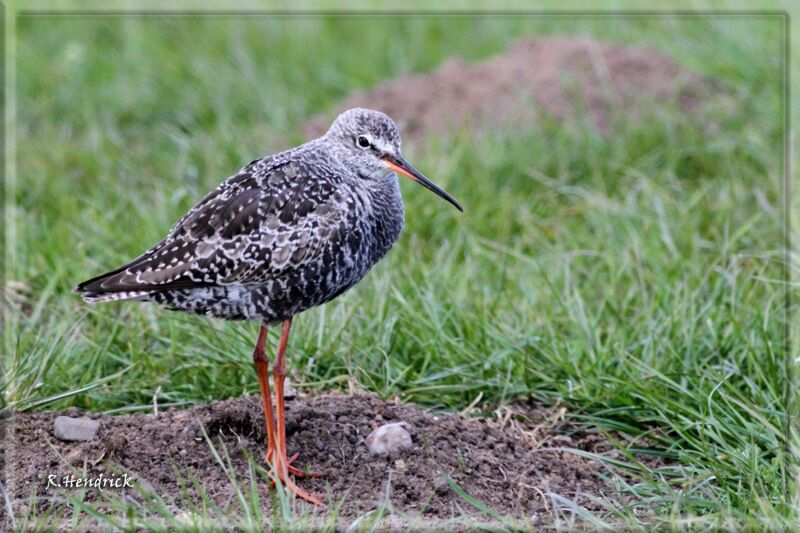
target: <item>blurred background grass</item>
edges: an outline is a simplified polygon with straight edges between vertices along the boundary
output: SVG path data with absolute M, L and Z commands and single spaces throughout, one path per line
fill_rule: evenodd
M 676 59 L 680 65 L 722 82 L 737 105 L 716 112 L 714 135 L 696 117 L 676 109 L 631 120 L 615 116 L 613 135 L 604 137 L 577 119 L 543 121 L 529 130 L 431 137 L 410 147 L 416 166 L 452 192 L 467 208 L 463 216 L 433 200 L 421 189 L 403 184 L 408 213 L 405 233 L 389 258 L 352 292 L 299 318 L 288 356 L 295 383 L 313 389 L 353 386 L 431 406 L 461 409 L 477 399 L 487 407 L 529 396 L 568 407 L 574 422 L 636 438 L 646 437 L 670 465 L 656 470 L 630 459 L 624 463 L 636 481 L 619 489 L 637 497 L 616 512 L 631 520 L 643 510 L 656 517 L 708 516 L 722 525 L 762 522 L 783 513 L 784 482 L 782 220 L 782 21 L 778 18 L 696 17 L 198 17 L 22 17 L 17 23 L 17 185 L 14 198 L 18 245 L 8 279 L 18 284 L 6 293 L 16 307 L 6 337 L 12 353 L 2 400 L 19 409 L 55 409 L 73 405 L 90 410 L 120 412 L 146 407 L 158 389 L 160 405 L 181 405 L 258 392 L 250 354 L 258 325 L 222 323 L 128 303 L 89 307 L 69 291 L 75 283 L 130 259 L 161 238 L 175 220 L 207 191 L 248 161 L 302 141 L 299 125 L 352 92 L 400 75 L 429 71 L 453 55 L 473 62 L 499 52 L 520 35 L 587 35 L 614 43 L 650 46 Z

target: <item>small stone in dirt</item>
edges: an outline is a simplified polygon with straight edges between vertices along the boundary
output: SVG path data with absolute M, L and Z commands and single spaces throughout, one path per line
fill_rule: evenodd
M 298 392 L 296 388 L 292 384 L 289 378 L 287 377 L 284 382 L 284 399 L 288 400 L 298 398 Z
M 407 465 L 404 460 L 400 459 L 396 460 L 394 465 L 397 472 L 401 474 L 406 472 L 407 468 Z
M 450 487 L 446 479 L 442 478 L 438 478 L 434 483 L 434 491 L 437 495 L 442 496 L 447 495 L 450 490 Z
M 109 454 L 116 455 L 124 455 L 129 446 L 128 439 L 124 435 L 118 434 L 113 434 L 105 436 L 104 441 L 106 450 Z
M 181 524 L 193 529 L 198 528 L 201 530 L 213 529 L 212 523 L 211 525 L 208 519 L 201 515 L 187 511 L 183 511 L 175 515 L 175 520 Z
M 64 416 L 58 416 L 54 422 L 54 429 L 53 433 L 56 438 L 65 441 L 79 441 L 92 440 L 97 436 L 100 426 L 99 422 L 86 417 L 75 418 Z
M 367 437 L 366 442 L 369 451 L 374 454 L 390 454 L 412 446 L 411 436 L 407 430 L 408 424 L 404 422 L 385 424 L 372 431 Z

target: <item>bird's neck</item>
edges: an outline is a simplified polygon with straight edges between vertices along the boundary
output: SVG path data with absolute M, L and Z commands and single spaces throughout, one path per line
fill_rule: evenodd
M 373 252 L 380 258 L 386 254 L 398 238 L 404 224 L 404 208 L 401 196 L 397 177 L 393 175 L 381 180 L 375 180 L 370 188 L 370 193 L 372 208 L 370 213 L 371 225 L 374 238 L 375 248 Z

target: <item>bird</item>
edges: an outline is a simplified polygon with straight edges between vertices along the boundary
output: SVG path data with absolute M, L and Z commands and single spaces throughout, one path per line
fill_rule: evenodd
M 163 239 L 135 259 L 111 271 L 78 284 L 73 290 L 90 303 L 121 301 L 149 302 L 168 309 L 223 319 L 260 321 L 260 328 L 252 356 L 259 383 L 267 437 L 266 463 L 270 466 L 276 483 L 281 483 L 290 494 L 322 507 L 322 497 L 303 490 L 292 478 L 322 475 L 293 466 L 298 454 L 287 458 L 284 388 L 286 372 L 286 353 L 293 316 L 336 298 L 359 282 L 392 248 L 404 227 L 405 213 L 397 175 L 408 177 L 464 212 L 458 201 L 411 165 L 401 154 L 401 140 L 397 125 L 388 115 L 376 110 L 354 108 L 341 113 L 322 136 L 291 149 L 252 161 L 222 182 L 179 219 Z M 274 407 L 269 380 L 269 360 L 265 347 L 269 326 L 282 325 L 271 371 L 275 393 Z

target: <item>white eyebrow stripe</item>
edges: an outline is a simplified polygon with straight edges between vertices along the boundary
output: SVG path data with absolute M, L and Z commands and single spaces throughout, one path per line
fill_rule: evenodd
M 394 154 L 395 152 L 394 148 L 391 144 L 384 142 L 382 139 L 377 141 L 373 142 L 373 145 L 381 151 L 385 153 L 389 153 Z

